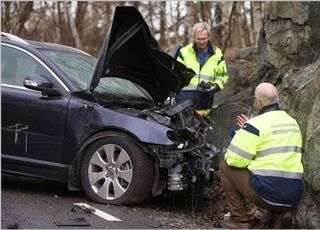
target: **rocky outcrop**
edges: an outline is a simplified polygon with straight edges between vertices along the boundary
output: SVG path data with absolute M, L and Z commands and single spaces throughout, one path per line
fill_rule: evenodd
M 304 169 L 305 191 L 296 213 L 297 226 L 304 228 L 320 228 L 320 121 L 320 31 L 320 2 L 272 2 L 268 4 L 267 13 L 267 18 L 264 23 L 261 33 L 259 44 L 259 65 L 258 80 L 271 82 L 279 86 L 281 106 L 285 110 L 298 120 L 303 136 L 303 159 Z
M 320 228 L 320 144 L 320 58 L 319 60 L 304 67 L 294 69 L 287 72 L 280 88 L 280 99 L 282 102 L 281 106 L 298 120 L 303 136 L 304 145 L 303 157 L 305 188 L 304 195 L 297 210 L 297 218 L 299 226 L 305 228 Z
M 259 62 L 259 68 L 258 79 L 261 81 L 268 81 L 276 84 L 280 84 L 286 72 L 293 68 L 304 66 L 315 61 L 319 58 L 320 48 L 320 30 L 319 21 L 320 3 L 316 2 L 272 2 L 267 5 L 267 18 L 264 23 L 259 41 L 259 53 L 260 57 Z
M 216 99 L 217 106 L 211 115 L 216 124 L 215 129 L 209 137 L 216 146 L 220 148 L 226 147 L 230 141 L 230 128 L 235 126 L 235 118 L 237 114 L 242 113 L 250 114 L 248 108 L 252 102 L 250 98 L 256 85 L 261 82 L 270 82 L 279 87 L 281 107 L 298 120 L 303 136 L 303 158 L 305 189 L 302 199 L 295 212 L 296 227 L 303 228 L 320 228 L 320 101 L 320 2 L 270 2 L 267 6 L 267 16 L 261 29 L 258 47 L 257 68 L 252 58 L 248 57 L 250 50 L 243 51 L 236 58 L 227 60 L 230 77 L 230 82 L 223 91 L 219 92 Z M 257 73 L 251 71 L 252 66 L 257 69 Z

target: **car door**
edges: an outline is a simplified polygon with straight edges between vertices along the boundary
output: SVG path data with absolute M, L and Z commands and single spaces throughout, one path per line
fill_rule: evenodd
M 23 81 L 26 76 L 36 73 L 46 75 L 54 83 L 54 87 L 68 90 L 51 70 L 38 58 L 34 54 L 19 47 L 9 44 L 3 44 L 1 50 L 2 67 L 1 74 L 1 86 L 2 101 L 1 105 L 2 111 L 2 167 L 6 168 L 6 161 L 14 162 L 23 165 L 61 163 L 63 150 L 63 145 L 67 108 L 70 99 L 69 96 L 43 96 L 41 92 L 28 89 L 23 86 Z M 22 168 L 13 170 L 23 170 L 23 166 Z

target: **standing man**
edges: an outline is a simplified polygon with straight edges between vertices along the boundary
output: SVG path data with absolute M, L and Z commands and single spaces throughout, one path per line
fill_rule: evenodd
M 221 182 L 225 192 L 231 215 L 231 220 L 226 220 L 221 223 L 223 227 L 232 229 L 252 227 L 249 222 L 245 204 L 245 198 L 256 205 L 267 210 L 271 211 L 273 218 L 273 228 L 290 227 L 292 219 L 290 209 L 291 211 L 298 202 L 303 192 L 303 182 L 302 180 L 303 168 L 301 161 L 302 153 L 302 139 L 300 130 L 296 120 L 280 109 L 278 103 L 278 93 L 276 87 L 269 83 L 260 83 L 255 90 L 255 98 L 254 107 L 259 112 L 257 116 L 248 120 L 244 124 L 240 120 L 239 124 L 243 125 L 241 129 L 237 131 L 231 142 L 225 157 L 225 160 L 220 163 L 220 174 Z
M 203 21 L 194 25 L 193 30 L 194 41 L 181 49 L 177 59 L 187 67 L 190 68 L 197 74 L 191 79 L 189 86 L 185 87 L 176 98 L 179 101 L 190 99 L 194 102 L 196 106 L 200 111 L 201 114 L 208 114 L 213 103 L 213 94 L 223 88 L 228 79 L 227 68 L 221 50 L 215 46 L 210 41 L 210 32 L 209 25 Z

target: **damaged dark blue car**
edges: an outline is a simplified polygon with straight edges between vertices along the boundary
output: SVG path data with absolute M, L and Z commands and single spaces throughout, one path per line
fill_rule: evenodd
M 141 202 L 149 195 L 155 196 L 165 192 L 192 192 L 200 194 L 212 188 L 214 147 L 207 143 L 205 133 L 212 128 L 210 122 L 197 114 L 190 100 L 175 105 L 174 100 L 164 103 L 166 99 L 172 97 L 188 84 L 194 73 L 169 55 L 163 52 L 153 37 L 140 13 L 134 7 L 118 7 L 110 30 L 97 59 L 79 50 L 61 45 L 24 40 L 11 34 L 2 33 L 2 46 L 1 50 L 2 62 L 1 82 L 2 104 L 2 172 L 51 180 L 67 184 L 70 191 L 83 189 L 88 197 L 95 202 L 117 204 L 135 204 Z

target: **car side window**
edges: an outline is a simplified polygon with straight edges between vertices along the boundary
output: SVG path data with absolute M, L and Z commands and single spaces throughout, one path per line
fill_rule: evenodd
M 1 83 L 8 84 L 18 86 L 23 86 L 23 82 L 25 77 L 31 74 L 42 74 L 46 76 L 51 79 L 53 78 L 49 71 L 35 59 L 31 56 L 17 49 L 11 47 L 3 46 L 1 48 Z M 54 85 L 57 85 L 55 80 L 53 80 Z M 60 88 L 62 86 L 57 86 Z

